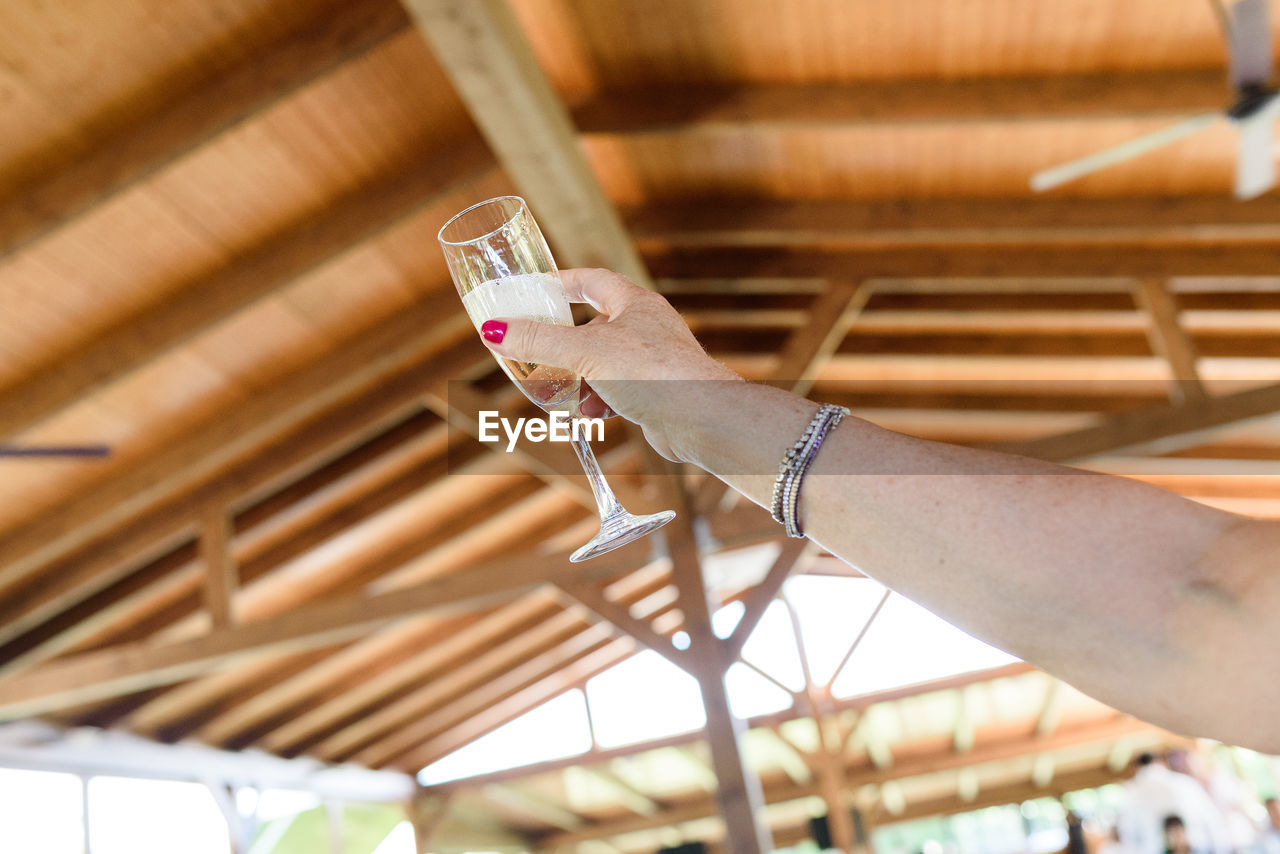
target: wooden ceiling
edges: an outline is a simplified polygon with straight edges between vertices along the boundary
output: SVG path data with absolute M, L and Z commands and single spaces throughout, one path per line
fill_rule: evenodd
M 493 404 L 519 407 L 463 315 L 434 239 L 441 222 L 469 202 L 516 190 L 528 196 L 564 263 L 613 265 L 668 294 L 712 353 L 751 378 L 785 383 L 917 436 L 1004 448 L 1139 477 L 1227 509 L 1280 517 L 1280 283 L 1280 200 L 1231 201 L 1234 140 L 1227 125 L 1039 197 L 1026 188 L 1031 172 L 1228 102 L 1222 43 L 1208 2 L 954 0 L 853 3 L 831 0 L 329 0 L 122 0 L 110 3 L 16 0 L 0 12 L 0 375 L 0 687 L 0 715 L 29 716 L 413 771 L 675 631 L 705 624 L 693 516 L 703 516 L 723 546 L 772 539 L 778 531 L 752 507 L 723 507 L 713 483 L 653 476 L 657 462 L 619 430 L 602 447 L 605 468 L 631 508 L 685 507 L 664 559 L 641 543 L 576 577 L 563 555 L 593 530 L 593 503 L 570 458 L 537 445 L 508 456 L 450 436 L 448 427 Z M 830 571 L 829 564 L 789 548 L 762 587 L 727 592 L 762 609 L 788 571 Z M 16 450 L 107 445 L 105 457 L 14 456 Z M 532 836 L 582 831 L 527 815 L 507 827 Z

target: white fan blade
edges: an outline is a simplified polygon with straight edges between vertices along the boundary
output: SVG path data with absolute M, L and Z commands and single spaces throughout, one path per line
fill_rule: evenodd
M 1126 142 L 1101 152 L 1036 173 L 1031 179 L 1031 188 L 1037 192 L 1041 192 L 1122 162 L 1194 134 L 1208 127 L 1220 117 L 1220 113 L 1208 113 L 1187 120 L 1147 135 Z
M 1229 40 L 1230 78 L 1236 88 L 1251 84 L 1255 85 L 1268 83 L 1273 73 L 1272 43 L 1269 22 L 1269 0 L 1238 0 L 1231 9 Z
M 1238 199 L 1245 200 L 1255 198 L 1272 188 L 1276 182 L 1276 172 L 1273 136 L 1274 117 L 1272 111 L 1265 109 L 1248 118 L 1237 122 L 1238 140 L 1238 158 L 1236 167 L 1235 194 Z

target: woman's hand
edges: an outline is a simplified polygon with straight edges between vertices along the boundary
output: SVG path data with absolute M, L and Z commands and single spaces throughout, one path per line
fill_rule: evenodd
M 689 459 L 680 451 L 681 427 L 691 420 L 687 416 L 698 404 L 698 381 L 742 381 L 736 374 L 706 354 L 675 309 L 662 296 L 638 286 L 619 274 L 600 269 L 573 269 L 560 274 L 570 301 L 589 303 L 601 314 L 583 326 L 567 327 L 521 319 L 493 319 L 481 326 L 487 345 L 501 356 L 572 370 L 584 378 L 603 404 L 592 398 L 584 401 L 582 414 L 598 417 L 606 414 L 603 406 L 641 426 L 650 445 L 670 460 Z

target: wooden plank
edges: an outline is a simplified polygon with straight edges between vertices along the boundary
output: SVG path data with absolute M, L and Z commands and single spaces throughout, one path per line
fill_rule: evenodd
M 539 65 L 505 0 L 402 0 L 504 168 L 526 198 L 564 266 L 605 266 L 622 273 L 641 285 L 651 286 L 647 273 L 630 242 L 617 213 L 600 188 L 580 148 L 567 110 Z
M 989 446 L 994 450 L 1053 461 L 1066 462 L 1161 442 L 1165 451 L 1172 447 L 1168 442 L 1192 444 L 1203 439 L 1205 433 L 1280 412 L 1280 384 L 1271 384 L 1232 394 L 1207 398 L 1180 406 L 1160 406 L 1108 416 L 1095 426 L 1034 440 Z
M 1134 300 L 1146 313 L 1148 338 L 1154 352 L 1169 364 L 1171 377 L 1170 386 L 1170 397 L 1173 403 L 1179 404 L 1206 399 L 1207 393 L 1197 371 L 1195 346 L 1179 321 L 1177 303 L 1163 280 L 1147 278 L 1136 282 L 1134 288 Z
M 129 374 L 150 361 L 187 342 L 220 321 L 273 294 L 358 243 L 377 237 L 489 171 L 489 155 L 478 142 L 465 142 L 446 152 L 420 158 L 416 165 L 336 199 L 319 214 L 284 231 L 206 278 L 179 286 L 172 295 L 115 325 L 0 393 L 0 439 L 9 437 Z
M 218 630 L 199 638 L 167 644 L 138 643 L 84 654 L 0 682 L 0 719 L 9 720 L 167 684 L 200 675 L 250 653 L 299 651 L 356 637 L 381 623 L 422 612 L 446 613 L 511 596 L 570 571 L 566 555 L 512 557 L 493 561 L 414 586 L 374 596 L 324 601 L 301 607 L 283 616 Z
M 574 112 L 574 118 L 585 134 L 702 133 L 752 129 L 812 128 L 896 124 L 923 124 L 983 121 L 1039 121 L 1068 118 L 1183 118 L 1189 112 L 1221 109 L 1224 89 L 1222 75 L 1214 70 L 1179 70 L 1115 74 L 1006 77 L 963 80 L 862 80 L 848 84 L 785 84 L 738 86 L 699 85 L 607 91 Z
M 177 97 L 159 109 L 93 145 L 87 153 L 59 166 L 55 172 L 30 176 L 0 203 L 0 258 L 15 251 L 91 208 L 139 183 L 211 139 L 234 128 L 350 60 L 375 49 L 406 29 L 408 22 L 399 4 L 385 0 L 363 3 L 333 3 L 277 43 Z M 0 427 L 0 436 L 13 431 Z
M 234 599 L 238 584 L 238 567 L 231 549 L 232 533 L 230 516 L 224 506 L 212 505 L 206 511 L 201 534 L 200 549 L 205 575 L 204 596 L 205 606 L 214 629 L 226 629 L 235 622 Z
M 1280 233 L 1280 200 L 1267 197 L 1243 206 L 1229 197 L 1190 196 L 1174 198 L 1065 199 L 1061 198 L 957 199 L 906 199 L 859 201 L 736 199 L 732 202 L 686 201 L 658 202 L 626 209 L 623 214 L 634 238 L 645 247 L 656 249 L 764 246 L 778 249 L 816 247 L 869 250 L 949 245 L 987 248 L 1069 243 L 1098 245 L 1146 242 L 1177 244 L 1274 241 Z
M 1224 246 L 1076 245 L 1055 245 L 1011 247 L 996 253 L 982 247 L 940 246 L 926 253 L 915 249 L 842 249 L 810 248 L 800 252 L 764 247 L 701 248 L 646 251 L 644 257 L 655 277 L 679 278 L 814 277 L 839 278 L 854 273 L 867 279 L 911 279 L 980 278 L 1007 280 L 1014 289 L 1025 288 L 1020 279 L 1045 277 L 1122 278 L 1195 276 L 1269 276 L 1280 267 L 1280 246 L 1270 242 L 1243 246 Z

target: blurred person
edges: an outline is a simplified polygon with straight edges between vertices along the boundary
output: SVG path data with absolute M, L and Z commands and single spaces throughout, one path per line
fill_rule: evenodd
M 1230 854 L 1230 843 L 1222 834 L 1221 813 L 1200 784 L 1188 776 L 1172 771 L 1152 753 L 1143 753 L 1136 760 L 1136 770 L 1132 779 L 1125 783 L 1125 795 L 1121 805 L 1117 824 L 1122 842 L 1137 854 L 1159 854 L 1166 849 L 1164 819 L 1170 816 L 1177 817 L 1190 848 L 1198 854 Z
M 1185 825 L 1181 818 L 1175 814 L 1164 817 L 1163 824 L 1164 854 L 1193 854 L 1193 849 L 1189 843 Z
M 1251 799 L 1237 776 L 1214 758 L 1212 752 L 1194 748 L 1179 747 L 1166 750 L 1165 761 L 1170 769 L 1198 783 L 1206 792 L 1217 808 L 1216 813 L 1208 817 L 1214 823 L 1213 834 L 1216 839 L 1225 840 L 1230 851 L 1243 852 L 1252 848 L 1257 840 L 1256 827 L 1248 812 Z
M 606 270 L 566 270 L 561 276 L 571 300 L 591 304 L 601 315 L 579 327 L 556 326 L 526 319 L 494 318 L 481 325 L 483 339 L 498 356 L 573 370 L 585 379 L 583 416 L 603 416 L 607 409 L 639 425 L 651 446 L 668 459 L 696 464 L 767 509 L 795 536 L 804 536 L 969 633 L 1021 658 L 1106 703 L 1169 729 L 1280 753 L 1280 729 L 1274 725 L 1280 682 L 1257 678 L 1256 650 L 1280 648 L 1280 521 L 1251 518 L 1220 510 L 1131 479 L 1089 473 L 1036 460 L 917 439 L 872 424 L 768 385 L 747 383 L 704 351 L 674 308 L 659 295 Z

